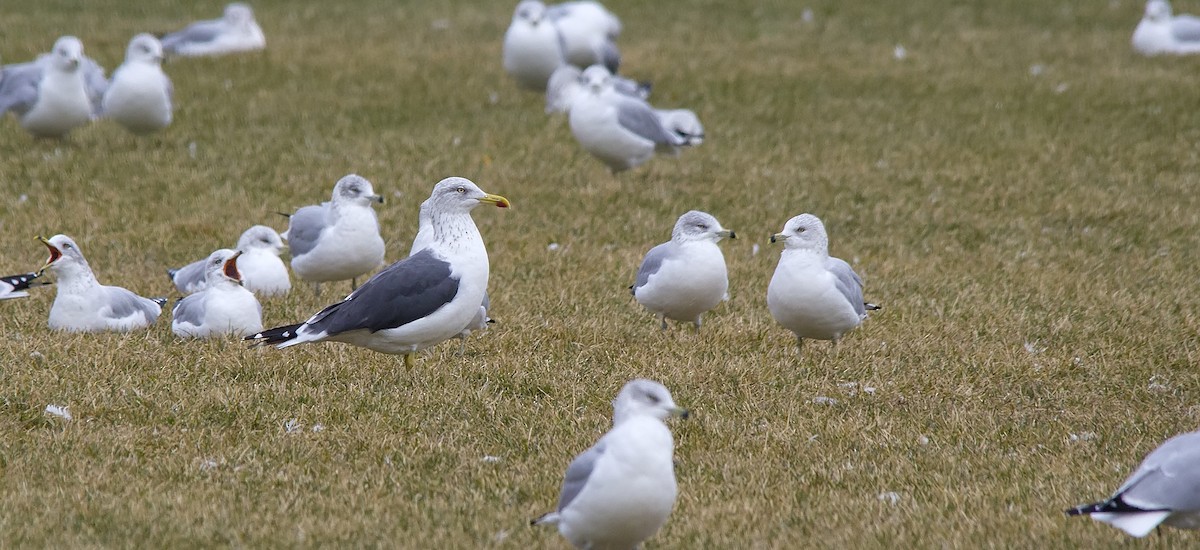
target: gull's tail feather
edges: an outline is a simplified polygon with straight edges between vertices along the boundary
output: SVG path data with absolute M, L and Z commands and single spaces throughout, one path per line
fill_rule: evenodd
M 556 524 L 560 519 L 559 513 L 557 512 L 550 512 L 530 521 L 530 525 L 534 526 L 552 524 Z
M 1094 503 L 1080 505 L 1064 511 L 1068 516 L 1084 515 L 1088 515 L 1096 513 L 1140 513 L 1154 511 L 1137 508 L 1126 503 L 1120 496 L 1103 501 Z
M 149 298 L 152 302 L 156 303 L 160 308 L 165 306 L 169 300 L 165 297 L 153 297 Z
M 179 272 L 181 270 L 177 269 L 170 269 L 170 268 L 165 271 L 172 282 L 174 282 L 176 276 Z
M 864 302 L 864 306 L 867 311 L 872 311 L 881 310 L 883 306 L 877 304 L 869 303 Z
M 50 282 L 35 280 L 43 275 L 39 272 L 31 272 L 23 274 L 6 276 L 0 277 L 0 281 L 10 286 L 13 291 L 21 291 L 32 287 L 53 284 Z
M 251 341 L 253 345 L 269 345 L 286 343 L 296 338 L 298 335 L 297 329 L 301 327 L 304 323 L 296 323 L 298 324 L 289 325 L 268 329 L 250 336 L 245 337 L 244 340 Z

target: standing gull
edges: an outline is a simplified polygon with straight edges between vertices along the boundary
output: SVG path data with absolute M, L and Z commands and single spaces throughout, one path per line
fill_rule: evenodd
M 810 214 L 801 214 L 790 219 L 785 225 L 783 231 L 770 237 L 772 243 L 782 241 L 785 247 L 768 288 L 767 297 L 768 308 L 776 321 L 796 335 L 798 346 L 802 348 L 804 338 L 831 340 L 835 345 L 847 333 L 866 319 L 868 310 L 880 309 L 877 305 L 863 303 L 863 281 L 844 260 L 828 255 L 828 236 L 821 220 Z
M 262 330 L 261 306 L 253 294 L 242 286 L 241 276 L 236 263 L 242 252 L 226 249 L 221 249 L 212 253 L 205 262 L 206 285 L 204 289 L 179 301 L 173 311 L 172 332 L 181 338 L 203 338 L 233 334 L 240 336 L 246 336 Z
M 1094 519 L 1114 526 L 1135 537 L 1142 537 L 1161 524 L 1189 530 L 1200 529 L 1200 431 L 1181 434 L 1170 439 L 1146 456 L 1135 472 L 1124 482 L 1110 499 L 1097 503 L 1081 505 L 1066 511 L 1068 515 L 1088 515 Z
M 132 133 L 145 134 L 161 130 L 170 124 L 172 119 L 172 102 L 173 88 L 170 80 L 161 68 L 163 53 L 161 43 L 152 35 L 143 33 L 135 36 L 128 45 L 125 62 L 114 71 L 112 79 L 103 99 L 103 115 L 114 120 Z
M 641 100 L 616 92 L 613 86 L 611 73 L 602 66 L 594 65 L 585 70 L 581 77 L 584 87 L 572 102 L 569 111 L 569 124 L 573 134 L 583 148 L 608 166 L 613 173 L 636 167 L 648 161 L 656 151 L 673 153 L 681 147 L 688 145 L 688 141 L 666 127 L 650 105 Z
M 13 275 L 0 277 L 0 300 L 20 298 L 28 296 L 27 290 L 32 287 L 46 285 L 50 283 L 35 280 L 41 276 L 41 272 L 34 272 L 17 275 Z
M 165 299 L 150 299 L 139 296 L 124 288 L 100 285 L 78 246 L 71 238 L 60 234 L 48 239 L 37 237 L 49 249 L 49 259 L 39 272 L 49 268 L 57 277 L 57 294 L 49 314 L 49 328 L 73 332 L 128 331 L 145 328 L 154 322 L 161 312 L 161 306 L 165 304 Z
M 162 44 L 166 54 L 186 57 L 220 55 L 245 51 L 260 50 L 265 48 L 265 38 L 262 30 L 256 22 L 252 9 L 247 4 L 236 2 L 227 5 L 224 10 L 223 17 L 219 19 L 199 21 L 191 24 L 182 30 L 162 36 Z
M 556 510 L 531 521 L 534 525 L 557 524 L 560 534 L 577 548 L 600 549 L 633 549 L 653 535 L 664 525 L 673 507 L 677 492 L 674 470 L 672 436 L 664 421 L 672 414 L 687 418 L 687 411 L 676 406 L 668 390 L 660 383 L 644 379 L 635 379 L 625 385 L 614 401 L 613 428 L 594 445 L 576 457 L 567 468 Z
M 374 193 L 371 183 L 362 177 L 352 174 L 340 179 L 335 186 L 330 202 L 303 207 L 290 217 L 289 229 L 281 235 L 287 241 L 292 254 L 291 267 L 299 279 L 315 283 L 319 293 L 319 283 L 347 280 L 352 280 L 352 288 L 357 288 L 356 278 L 378 268 L 383 262 L 385 249 L 372 203 L 383 203 L 383 197 Z
M 235 248 L 241 253 L 235 261 L 244 287 L 257 295 L 266 297 L 285 294 L 290 290 L 290 281 L 286 266 L 279 257 L 285 247 L 279 234 L 272 228 L 262 225 L 255 225 L 243 232 Z M 188 294 L 201 290 L 206 285 L 206 258 L 191 263 L 179 269 L 167 269 L 168 276 L 179 291 Z
M 701 325 L 701 315 L 714 307 L 727 296 L 728 284 L 727 269 L 723 255 L 717 244 L 723 238 L 736 238 L 735 233 L 722 227 L 716 218 L 707 213 L 693 210 L 681 215 L 673 228 L 671 240 L 656 246 L 647 253 L 640 266 L 631 292 L 640 304 L 659 316 L 663 331 L 667 328 L 666 319 L 693 323 L 698 331 Z
M 1200 18 L 1190 15 L 1173 16 L 1171 7 L 1167 0 L 1149 0 L 1145 6 L 1144 16 L 1135 29 L 1131 41 L 1135 51 L 1148 56 L 1163 54 L 1174 54 L 1179 55 L 1200 53 Z
M 72 36 L 66 36 L 57 40 L 49 56 L 33 62 L 5 67 L 3 77 L 0 81 L 0 114 L 12 111 L 18 116 L 22 127 L 36 137 L 64 137 L 72 130 L 86 124 L 91 120 L 94 108 L 81 65 L 84 59 L 82 42 Z
M 408 368 L 414 364 L 412 353 L 435 345 L 460 333 L 478 312 L 487 288 L 489 273 L 488 255 L 482 238 L 469 212 L 482 202 L 508 208 L 510 202 L 503 197 L 485 193 L 467 179 L 452 176 L 437 183 L 429 199 L 429 225 L 432 237 L 428 245 L 414 254 L 393 264 L 374 276 L 342 301 L 325 308 L 302 323 L 273 328 L 247 338 L 261 344 L 274 344 L 281 348 L 307 342 L 336 341 L 368 348 L 382 353 L 403 354 Z
M 555 69 L 564 63 L 558 31 L 552 22 L 547 18 L 545 4 L 536 0 L 524 0 L 517 5 L 510 25 L 505 34 L 502 49 L 502 60 L 505 71 L 523 87 L 534 90 L 545 90 L 548 80 Z

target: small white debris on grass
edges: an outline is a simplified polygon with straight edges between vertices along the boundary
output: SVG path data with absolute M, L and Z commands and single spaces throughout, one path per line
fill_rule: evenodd
M 452 140 L 452 145 L 457 147 L 461 145 L 462 140 L 460 136 L 454 136 Z
M 498 543 L 505 541 L 509 535 L 509 530 L 500 530 L 494 535 L 493 540 Z
M 434 30 L 448 30 L 451 26 L 450 19 L 441 18 L 440 19 L 436 19 L 431 22 L 431 28 Z
M 1045 71 L 1046 67 L 1042 64 L 1035 64 L 1030 66 L 1029 70 L 1029 74 L 1036 77 L 1042 75 Z
M 917 440 L 920 445 L 925 446 L 929 444 L 930 443 L 930 439 L 926 436 L 924 435 L 920 435 Z
M 45 413 L 59 417 L 65 420 L 72 420 L 73 418 L 67 407 L 69 406 L 61 406 L 53 404 L 48 404 L 45 409 Z
M 1094 432 L 1089 431 L 1087 432 L 1082 432 L 1078 434 L 1073 433 L 1069 434 L 1069 439 L 1071 442 L 1086 441 L 1091 441 L 1097 439 L 1098 435 Z
M 201 471 L 207 471 L 215 469 L 220 465 L 217 461 L 210 459 L 205 459 L 200 463 L 199 467 Z
M 760 245 L 756 243 L 752 245 L 751 254 L 752 256 L 756 256 L 759 253 L 760 249 Z
M 836 405 L 838 400 L 825 396 L 817 396 L 812 399 L 812 403 L 822 405 Z
M 1154 375 L 1149 379 L 1149 383 L 1147 389 L 1154 392 L 1166 392 L 1171 390 L 1165 378 L 1159 375 Z
M 303 427 L 298 420 L 298 419 L 294 418 L 285 422 L 284 425 L 285 431 L 288 433 L 294 433 L 301 430 Z
M 191 141 L 187 146 L 189 157 L 194 160 L 197 155 L 197 145 L 195 141 Z
M 1029 353 L 1035 355 L 1045 351 L 1047 349 L 1044 347 L 1039 348 L 1036 344 L 1038 343 L 1036 340 L 1032 342 L 1026 341 L 1023 345 L 1024 350 Z
M 896 505 L 900 501 L 901 497 L 899 493 L 891 491 L 881 493 L 877 496 L 878 500 L 885 502 L 891 505 Z
M 317 423 L 319 424 L 314 424 L 311 428 L 312 433 L 313 432 L 321 432 L 325 430 L 325 426 L 323 424 Z
M 22 194 L 18 196 L 17 202 L 18 204 L 22 204 L 28 201 L 28 197 L 26 194 Z
M 488 463 L 497 463 L 502 460 L 499 456 L 485 455 L 482 459 L 483 462 Z
M 491 91 L 488 95 L 488 100 L 490 104 L 494 105 L 498 103 L 500 98 L 499 94 L 495 91 Z
M 1055 94 L 1061 94 L 1067 91 L 1070 87 L 1065 83 L 1059 83 L 1054 89 Z
M 30 352 L 30 358 L 34 360 L 35 362 L 39 363 L 43 363 L 46 358 L 41 352 L 37 351 Z
M 551 243 L 547 246 L 547 250 L 552 252 L 560 250 L 561 246 L 560 247 L 559 243 L 553 242 L 555 243 Z
M 907 58 L 908 53 L 905 47 L 901 45 L 897 44 L 894 49 L 893 55 L 895 59 L 899 60 L 903 60 Z
M 802 13 L 801 18 L 803 22 L 808 23 L 812 23 L 814 20 L 814 14 L 813 10 L 809 8 L 805 8 Z

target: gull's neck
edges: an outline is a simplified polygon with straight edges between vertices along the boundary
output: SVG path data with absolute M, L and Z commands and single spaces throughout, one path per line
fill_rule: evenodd
M 57 277 L 57 285 L 60 291 L 70 293 L 79 293 L 101 285 L 100 284 L 89 267 L 86 263 L 72 262 L 71 263 L 59 264 L 53 270 Z
M 481 252 L 486 259 L 486 252 L 482 238 L 471 216 L 469 211 L 442 214 L 430 216 L 430 228 L 433 233 L 433 241 L 447 253 L 456 254 L 467 252 Z

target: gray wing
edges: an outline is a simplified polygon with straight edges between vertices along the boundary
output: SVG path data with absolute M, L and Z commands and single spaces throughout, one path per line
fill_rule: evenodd
M 306 321 L 306 332 L 324 332 L 329 335 L 365 329 L 371 332 L 399 327 L 428 316 L 452 301 L 459 291 L 459 279 L 451 277 L 451 266 L 427 248 L 393 264 L 371 278 L 343 301 L 329 306 Z
M 851 304 L 855 311 L 860 317 L 866 314 L 863 296 L 863 283 L 860 277 L 856 274 L 848 263 L 836 257 L 829 257 L 825 268 L 835 275 L 837 288 Z
M 1144 509 L 1187 510 L 1191 511 L 1200 510 L 1200 432 L 1190 432 L 1173 437 L 1148 455 L 1139 467 L 1121 487 L 1116 494 L 1127 504 Z
M 557 508 L 559 512 L 565 509 L 578 495 L 582 491 L 594 469 L 596 461 L 602 457 L 605 451 L 605 443 L 602 438 L 597 444 L 578 455 L 569 465 L 565 474 Z
M 159 314 L 158 307 L 151 300 L 141 297 L 126 289 L 120 287 L 104 286 L 106 307 L 101 310 L 101 316 L 113 319 L 123 319 L 140 314 L 144 314 L 147 320 L 153 321 Z
M 205 314 L 205 302 L 203 294 L 195 294 L 185 297 L 179 301 L 173 311 L 173 323 L 186 323 L 197 327 L 202 325 Z
M 195 292 L 199 290 L 203 287 L 205 280 L 205 267 L 206 259 L 202 259 L 191 263 L 183 267 L 176 270 L 168 270 L 168 274 L 178 290 L 186 294 Z
M 1178 40 L 1190 42 L 1200 41 L 1200 18 L 1189 15 L 1181 15 L 1175 17 L 1171 23 L 1171 33 Z
M 649 277 L 657 272 L 660 268 L 664 260 L 672 256 L 676 249 L 673 241 L 669 241 L 653 247 L 645 256 L 637 273 L 636 280 L 632 290 L 637 291 L 635 290 L 647 284 Z
M 618 110 L 618 122 L 621 126 L 639 136 L 649 140 L 658 145 L 680 146 L 685 143 L 677 136 L 667 130 L 653 110 L 648 104 L 625 96 L 618 96 L 615 100 L 615 105 Z
M 614 75 L 613 79 L 614 89 L 621 94 L 645 100 L 650 96 L 652 85 L 648 82 L 640 82 L 620 76 Z
M 11 110 L 22 115 L 30 110 L 36 102 L 38 97 L 38 89 L 43 72 L 43 68 L 35 62 L 10 65 L 3 68 L 3 77 L 0 81 L 0 115 Z
M 223 32 L 225 28 L 221 20 L 208 20 L 194 23 L 179 31 L 165 35 L 160 39 L 164 52 L 170 54 L 176 53 L 179 48 L 186 44 L 210 42 Z
M 299 209 L 290 218 L 289 227 L 286 233 L 289 248 L 293 257 L 304 255 L 314 249 L 324 228 L 328 226 L 329 205 L 326 203 L 321 205 L 310 205 Z
M 80 68 L 84 78 L 86 90 L 90 101 L 93 107 L 93 113 L 99 113 L 101 110 L 101 105 L 103 97 L 109 85 L 104 68 L 91 58 L 85 56 L 82 61 Z

